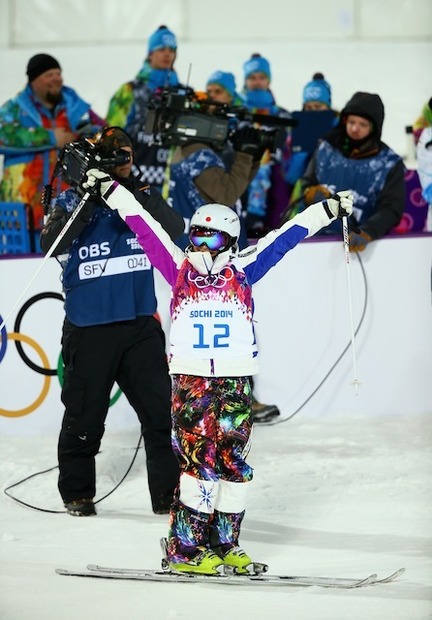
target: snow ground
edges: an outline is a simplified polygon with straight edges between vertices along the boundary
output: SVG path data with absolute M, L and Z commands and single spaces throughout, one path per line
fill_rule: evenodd
M 151 513 L 142 449 L 129 475 L 117 490 L 98 505 L 98 517 L 78 518 L 32 510 L 17 503 L 2 493 L 0 503 L 2 527 L 0 549 L 0 616 L 1 620 L 72 620 L 90 618 L 97 620 L 119 620 L 212 619 L 259 618 L 306 620 L 424 620 L 432 618 L 432 522 L 431 515 L 432 415 L 384 417 L 302 417 L 301 412 L 295 419 L 273 427 L 256 426 L 250 461 L 255 468 L 255 482 L 251 489 L 241 540 L 244 547 L 256 560 L 268 562 L 272 573 L 360 577 L 375 572 L 383 576 L 403 566 L 407 572 L 395 582 L 352 590 L 330 590 L 318 588 L 209 585 L 96 580 L 62 577 L 54 573 L 55 566 L 81 568 L 90 563 L 135 567 L 160 567 L 159 538 L 167 534 L 167 517 Z M 0 484 L 3 489 L 27 476 L 56 465 L 56 437 L 0 437 Z M 97 462 L 99 498 L 109 492 L 121 479 L 132 460 L 139 437 L 139 431 L 111 431 L 108 427 Z M 61 510 L 54 471 L 37 477 L 9 491 L 22 500 L 49 510 Z

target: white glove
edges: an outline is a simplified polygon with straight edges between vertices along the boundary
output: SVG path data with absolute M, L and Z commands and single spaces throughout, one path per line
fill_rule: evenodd
M 352 214 L 354 198 L 349 189 L 348 190 L 338 192 L 331 197 L 323 201 L 322 203 L 325 210 L 330 219 L 337 218 L 342 218 Z
M 102 195 L 107 191 L 113 182 L 110 176 L 105 172 L 98 169 L 93 168 L 86 172 L 87 179 L 82 185 L 83 188 L 93 194 L 98 193 Z

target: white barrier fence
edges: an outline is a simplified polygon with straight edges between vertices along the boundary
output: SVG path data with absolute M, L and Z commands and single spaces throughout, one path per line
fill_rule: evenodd
M 291 252 L 255 286 L 256 328 L 260 352 L 260 373 L 256 378 L 256 396 L 263 402 L 277 404 L 285 417 L 299 409 L 298 417 L 344 414 L 385 415 L 432 413 L 432 395 L 430 385 L 432 374 L 431 270 L 432 235 L 384 238 L 368 247 L 361 257 L 366 279 L 356 256 L 351 257 L 350 266 L 354 321 L 356 327 L 365 308 L 364 319 L 356 337 L 357 371 L 360 384 L 357 396 L 353 385 L 354 373 L 350 347 L 315 394 L 311 396 L 351 341 L 345 257 L 341 241 L 311 240 L 303 243 Z M 63 412 L 57 368 L 61 371 L 60 348 L 61 328 L 64 315 L 61 295 L 60 268 L 55 259 L 50 259 L 7 321 L 0 344 L 0 432 L 12 435 L 31 435 L 59 431 Z M 0 316 L 6 317 L 39 266 L 41 258 L 0 258 Z M 137 424 L 136 416 L 123 395 L 110 408 L 107 425 L 113 428 L 126 428 Z M 163 281 L 157 276 L 159 311 L 166 332 L 168 323 L 169 290 Z M 118 395 L 114 387 L 112 401 Z

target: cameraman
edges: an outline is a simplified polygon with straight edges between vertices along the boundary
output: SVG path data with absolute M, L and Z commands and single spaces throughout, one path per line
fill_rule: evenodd
M 174 153 L 167 175 L 166 182 L 169 189 L 169 202 L 176 211 L 182 215 L 186 225 L 185 232 L 177 243 L 184 250 L 188 244 L 188 233 L 190 220 L 196 210 L 205 203 L 217 203 L 226 205 L 240 212 L 240 198 L 257 172 L 263 151 L 258 130 L 247 126 L 236 131 L 230 139 L 233 152 L 232 162 L 228 162 L 226 155 L 228 143 L 217 143 L 202 139 L 193 139 L 178 146 Z M 211 104 L 214 100 L 207 98 L 200 101 L 200 113 L 211 115 L 217 112 L 217 108 Z M 231 78 L 224 80 L 225 87 L 230 88 L 235 92 L 235 84 L 232 74 L 223 74 Z M 247 244 L 244 226 L 239 244 L 241 249 Z
M 53 252 L 62 263 L 66 313 L 62 337 L 62 355 L 65 368 L 62 398 L 65 410 L 58 446 L 59 472 L 59 490 L 68 513 L 75 516 L 87 516 L 96 514 L 93 498 L 96 492 L 95 459 L 101 443 L 113 384 L 117 383 L 136 412 L 140 422 L 145 446 L 148 481 L 153 511 L 158 514 L 167 513 L 179 478 L 178 466 L 171 448 L 170 435 L 170 382 L 166 357 L 164 333 L 155 317 L 156 303 L 152 268 L 134 235 L 118 215 L 105 206 L 105 202 L 96 194 L 88 200 Z M 131 174 L 133 156 L 131 139 L 121 128 L 107 127 L 95 139 L 97 152 L 104 161 L 115 156 L 120 160 L 106 168 L 116 182 L 126 187 L 152 216 L 159 221 L 174 241 L 183 232 L 183 221 L 165 202 L 158 191 L 140 185 Z M 80 184 L 81 178 L 56 199 L 41 236 L 41 245 L 44 252 L 48 251 L 81 201 L 83 194 Z

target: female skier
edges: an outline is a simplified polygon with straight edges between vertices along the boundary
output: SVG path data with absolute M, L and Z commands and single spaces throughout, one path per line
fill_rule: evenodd
M 245 494 L 254 473 L 245 460 L 249 451 L 252 424 L 250 377 L 258 372 L 257 349 L 253 323 L 253 300 L 251 286 L 303 239 L 312 235 L 331 222 L 352 212 L 352 198 L 347 190 L 310 207 L 278 229 L 270 232 L 255 245 L 239 253 L 237 243 L 241 227 L 238 217 L 231 208 L 218 204 L 207 204 L 198 208 L 191 219 L 189 236 L 190 244 L 184 251 L 174 244 L 158 222 L 138 203 L 130 192 L 99 170 L 93 169 L 87 173 L 86 189 L 99 187 L 102 198 L 113 211 L 117 210 L 120 216 L 135 233 L 150 261 L 161 273 L 172 288 L 169 367 L 173 378 L 172 399 L 173 448 L 180 464 L 181 473 L 179 487 L 171 509 L 166 560 L 172 570 L 213 575 L 223 563 L 239 572 L 247 572 L 252 560 L 239 546 L 240 526 L 245 513 Z

